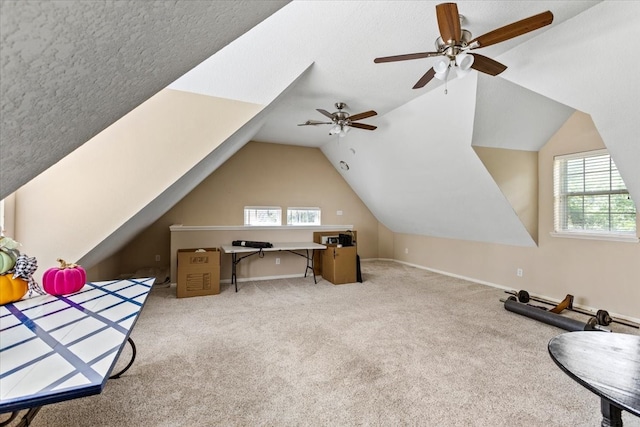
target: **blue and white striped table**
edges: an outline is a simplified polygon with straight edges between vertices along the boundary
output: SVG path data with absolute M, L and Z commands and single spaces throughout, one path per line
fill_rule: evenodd
M 64 296 L 41 296 L 0 306 L 0 413 L 6 413 L 100 393 L 129 337 L 154 282 L 152 278 L 87 283 L 78 293 Z

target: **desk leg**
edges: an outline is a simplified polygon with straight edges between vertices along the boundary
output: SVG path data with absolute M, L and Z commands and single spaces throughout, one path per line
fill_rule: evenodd
M 313 275 L 314 281 L 317 284 L 314 267 L 314 261 L 315 249 L 312 249 L 311 256 L 310 258 L 309 253 L 309 249 L 306 249 L 306 255 L 305 257 L 307 261 L 304 278 L 305 277 L 306 278 L 307 277 L 307 273 L 309 269 L 311 270 Z
M 235 286 L 235 292 L 238 292 L 237 285 L 237 281 L 236 266 L 238 262 L 237 257 L 237 253 L 233 252 L 235 253 L 232 253 L 232 272 L 231 283 L 236 285 Z
M 20 421 L 15 427 L 25 427 L 29 426 L 41 408 L 41 406 L 38 407 L 30 408 L 25 414 Z M 0 427 L 6 426 L 10 424 L 18 415 L 20 411 L 15 411 L 11 414 L 10 418 L 0 423 Z
M 136 347 L 131 337 L 128 337 L 128 341 L 131 346 L 132 350 L 132 354 L 131 358 L 129 362 L 122 370 L 117 373 L 110 376 L 109 379 L 117 379 L 129 369 L 132 365 L 133 364 L 137 354 Z
M 621 409 L 614 405 L 607 399 L 601 398 L 601 410 L 603 417 L 601 424 L 602 427 L 622 427 L 623 425 L 621 414 Z

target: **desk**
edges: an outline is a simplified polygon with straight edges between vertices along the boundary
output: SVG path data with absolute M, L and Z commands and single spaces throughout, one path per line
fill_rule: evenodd
M 311 269 L 314 279 L 314 283 L 317 283 L 314 268 L 314 258 L 315 250 L 323 250 L 327 247 L 321 244 L 310 242 L 283 242 L 279 243 L 273 243 L 273 248 L 253 248 L 240 246 L 226 245 L 221 246 L 223 251 L 232 255 L 232 276 L 231 281 L 235 286 L 235 290 L 237 293 L 237 278 L 236 267 L 239 262 L 243 259 L 256 254 L 261 254 L 267 252 L 286 251 L 306 258 L 306 265 L 304 277 L 306 277 L 309 269 Z M 239 257 L 238 254 L 246 254 Z
M 621 409 L 640 417 L 640 336 L 616 333 L 608 333 L 589 331 L 579 331 L 561 334 L 549 341 L 548 348 L 551 357 L 558 366 L 573 379 L 601 398 L 602 426 L 622 426 Z
M 13 412 L 9 420 L 1 421 L 0 426 L 15 418 L 20 410 L 30 408 L 21 422 L 27 426 L 43 405 L 101 393 L 108 378 L 117 378 L 132 365 L 136 353 L 135 346 L 129 335 L 143 307 L 153 283 L 154 278 L 146 278 L 88 283 L 78 292 L 70 295 L 58 296 L 45 295 L 0 306 L 0 397 L 0 414 Z M 132 346 L 133 354 L 129 364 L 117 374 L 109 376 L 127 342 Z

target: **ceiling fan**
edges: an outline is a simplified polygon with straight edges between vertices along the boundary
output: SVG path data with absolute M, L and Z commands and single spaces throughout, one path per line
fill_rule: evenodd
M 335 103 L 336 112 L 330 113 L 323 109 L 318 109 L 316 110 L 331 120 L 332 121 L 326 121 L 308 120 L 304 123 L 298 125 L 298 126 L 327 124 L 333 125 L 329 133 L 331 136 L 336 134 L 341 137 L 345 136 L 351 127 L 368 130 L 376 130 L 376 126 L 360 123 L 356 123 L 356 121 L 377 115 L 377 112 L 371 110 L 357 114 L 351 115 L 345 111 L 342 111 L 346 108 L 346 104 L 342 102 Z
M 470 71 L 470 68 L 494 76 L 498 75 L 508 67 L 481 54 L 467 52 L 475 49 L 490 46 L 530 32 L 552 23 L 554 15 L 549 11 L 538 14 L 496 29 L 473 39 L 469 31 L 461 28 L 462 15 L 459 15 L 456 3 L 444 3 L 436 5 L 436 13 L 440 36 L 435 40 L 436 52 L 423 52 L 375 58 L 374 63 L 382 63 L 417 59 L 440 56 L 445 57 L 440 60 L 422 76 L 412 89 L 422 88 L 435 77 L 446 81 L 451 69 L 455 69 L 457 75 L 461 77 Z

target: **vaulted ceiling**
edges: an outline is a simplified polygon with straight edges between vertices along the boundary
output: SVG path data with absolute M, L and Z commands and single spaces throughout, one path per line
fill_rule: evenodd
M 319 147 L 336 168 L 342 159 L 352 166 L 343 176 L 381 222 L 393 231 L 529 246 L 535 243 L 471 147 L 478 146 L 537 151 L 576 109 L 591 114 L 635 200 L 640 200 L 640 146 L 637 142 L 640 93 L 635 71 L 640 63 L 633 55 L 618 55 L 619 40 L 638 40 L 640 29 L 631 17 L 640 15 L 640 3 L 620 1 L 457 1 L 464 27 L 476 35 L 549 9 L 554 13 L 553 25 L 478 51 L 509 66 L 507 71 L 493 78 L 475 72 L 445 85 L 435 79 L 421 90 L 411 87 L 435 62 L 434 58 L 374 65 L 374 57 L 434 50 L 438 29 L 435 11 L 438 1 L 370 1 L 216 2 L 180 1 L 176 3 L 128 1 L 93 6 L 94 2 L 2 2 L 2 80 L 2 127 L 0 137 L 0 197 L 6 196 L 164 87 L 264 106 L 259 122 L 249 122 L 234 150 L 249 140 Z M 328 136 L 328 128 L 296 125 L 310 119 L 323 119 L 316 107 L 331 111 L 338 100 L 346 103 L 351 114 L 374 108 L 379 115 L 362 121 L 379 126 L 376 131 L 353 130 L 344 138 Z M 144 213 L 152 219 L 164 213 L 159 209 Z
M 243 0 L 231 1 L 186 0 L 171 2 L 163 0 L 123 0 L 112 2 L 81 0 L 56 2 L 40 1 L 3 0 L 0 4 L 0 200 L 5 197 L 138 106 L 179 77 L 215 53 L 289 2 L 285 0 L 259 2 Z

